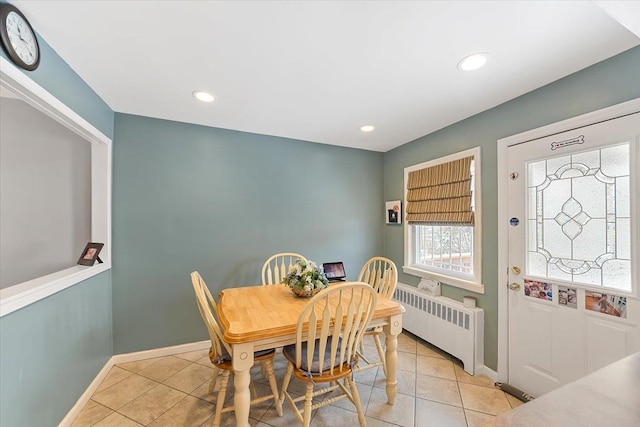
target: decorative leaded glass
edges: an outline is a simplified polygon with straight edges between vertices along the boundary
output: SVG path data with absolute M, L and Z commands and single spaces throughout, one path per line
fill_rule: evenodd
M 528 275 L 573 282 L 578 284 L 595 285 L 631 291 L 630 237 L 629 143 L 529 163 L 527 173 L 527 271 Z

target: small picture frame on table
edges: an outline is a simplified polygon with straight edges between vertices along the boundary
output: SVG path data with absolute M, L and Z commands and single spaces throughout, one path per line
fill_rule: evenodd
M 385 212 L 386 224 L 401 224 L 402 219 L 401 208 L 401 200 L 395 201 L 388 201 L 384 204 L 386 205 Z
M 95 262 L 102 263 L 102 261 L 99 257 L 99 254 L 104 245 L 103 243 L 89 242 L 86 246 L 81 255 L 77 263 L 77 264 L 87 266 L 94 266 Z

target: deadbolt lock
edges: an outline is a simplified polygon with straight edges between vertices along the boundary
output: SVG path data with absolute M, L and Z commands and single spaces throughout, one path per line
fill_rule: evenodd
M 511 268 L 513 273 L 516 275 L 519 275 L 521 272 L 520 268 L 516 266 L 512 266 Z

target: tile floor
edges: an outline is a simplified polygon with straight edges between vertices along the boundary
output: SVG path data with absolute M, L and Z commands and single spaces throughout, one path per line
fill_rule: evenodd
M 387 405 L 384 375 L 381 366 L 354 374 L 369 427 L 395 426 L 438 427 L 475 427 L 492 420 L 495 416 L 523 404 L 518 400 L 495 388 L 489 378 L 471 376 L 464 372 L 461 362 L 439 349 L 404 331 L 398 338 L 398 394 L 394 406 Z M 215 408 L 215 396 L 208 393 L 209 383 L 213 372 L 206 351 L 199 351 L 126 363 L 114 366 L 71 426 L 76 427 L 203 426 L 211 425 Z M 314 411 L 311 426 L 352 427 L 359 425 L 355 408 L 347 399 Z M 292 411 L 285 402 L 283 418 L 277 416 L 271 400 L 251 407 L 250 424 L 256 427 L 298 426 Z M 269 391 L 268 384 L 262 377 L 258 366 L 251 372 L 259 395 Z M 287 364 L 283 357 L 277 354 L 275 365 L 279 387 Z M 304 385 L 294 379 L 289 388 L 290 392 L 304 394 Z M 230 412 L 222 416 L 222 426 L 235 426 L 234 414 Z M 366 356 L 377 354 L 372 341 L 365 341 Z M 234 385 L 230 382 L 227 405 L 232 399 Z

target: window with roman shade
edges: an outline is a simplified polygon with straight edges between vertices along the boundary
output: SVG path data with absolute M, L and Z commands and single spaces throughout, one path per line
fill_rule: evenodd
M 407 190 L 406 220 L 412 224 L 423 224 L 440 225 L 447 224 L 474 225 L 474 216 L 472 198 L 472 168 L 473 156 L 463 158 L 410 172 L 408 177 Z
M 403 269 L 405 273 L 439 281 L 443 283 L 473 291 L 483 293 L 484 289 L 481 280 L 480 190 L 480 147 L 475 148 L 405 168 L 404 178 L 405 192 L 405 259 Z

